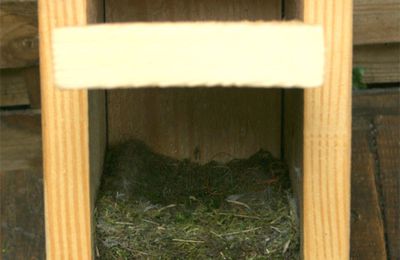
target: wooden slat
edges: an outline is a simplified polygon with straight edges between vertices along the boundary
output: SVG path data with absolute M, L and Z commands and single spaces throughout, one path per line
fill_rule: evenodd
M 0 127 L 1 125 L 0 138 L 1 145 L 0 154 L 0 170 L 4 172 L 9 171 L 16 171 L 36 169 L 41 169 L 41 145 L 40 112 L 36 110 L 17 111 L 8 112 L 4 111 L 0 113 Z
M 95 20 L 99 13 L 93 12 L 92 5 L 99 1 L 69 0 L 54 1 L 50 0 L 39 0 L 39 6 L 40 47 L 41 53 L 42 111 L 45 193 L 46 245 L 46 255 L 48 259 L 92 259 L 92 241 L 91 237 L 92 229 L 91 223 L 93 202 L 91 192 L 91 186 L 92 178 L 100 175 L 92 171 L 102 167 L 94 166 L 93 163 L 101 165 L 103 159 L 101 155 L 103 140 L 93 145 L 88 146 L 91 139 L 89 132 L 90 119 L 97 117 L 89 117 L 90 105 L 105 106 L 101 102 L 89 104 L 89 96 L 87 91 L 59 91 L 53 84 L 52 56 L 51 51 L 51 37 L 54 27 L 73 25 L 83 25 Z M 90 158 L 90 151 L 92 149 L 99 149 L 97 158 Z M 98 108 L 98 112 L 105 109 Z
M 34 109 L 40 108 L 40 82 L 39 69 L 37 66 L 27 67 L 15 69 L 0 69 L 0 106 L 4 107 L 24 105 L 28 105 Z
M 19 69 L 2 69 L 0 72 L 0 106 L 3 107 L 15 106 L 24 105 L 29 105 L 30 103 L 27 88 L 26 82 L 24 76 L 24 72 Z
M 275 89 L 241 89 L 219 88 L 176 89 L 143 89 L 137 90 L 129 89 L 108 91 L 108 131 L 109 143 L 113 144 L 134 138 L 140 139 L 150 145 L 153 150 L 177 158 L 189 158 L 203 162 L 213 159 L 223 161 L 233 158 L 245 158 L 261 148 L 269 150 L 276 156 L 280 156 L 281 144 L 281 90 Z M 180 21 L 238 21 L 245 20 L 254 21 L 258 20 L 267 21 L 280 19 L 281 9 L 279 0 L 262 1 L 256 0 L 201 0 L 160 0 L 156 1 L 148 0 L 114 0 L 106 1 L 107 23 L 113 22 Z M 193 151 L 199 151 L 198 157 Z
M 90 26 L 57 28 L 53 34 L 53 48 L 55 83 L 59 88 L 74 89 L 85 87 L 96 88 L 148 87 L 199 86 L 294 87 L 318 87 L 322 84 L 323 72 L 323 33 L 321 27 L 292 22 L 288 23 L 266 22 L 234 22 L 156 23 L 145 23 L 114 24 Z M 307 65 L 302 64 L 307 59 Z
M 325 32 L 326 62 L 325 84 L 321 89 L 305 90 L 304 97 L 304 168 L 303 191 L 303 237 L 304 259 L 349 259 L 350 225 L 350 169 L 351 127 L 351 91 L 352 49 L 352 0 L 322 1 L 304 0 L 304 8 L 303 12 L 304 22 L 314 24 L 322 24 Z
M 354 122 L 364 122 L 364 126 L 368 131 L 368 142 L 363 150 L 369 153 L 373 158 L 373 171 L 376 181 L 375 186 L 377 191 L 380 208 L 379 216 L 381 214 L 384 229 L 385 237 L 387 259 L 399 259 L 399 241 L 398 237 L 400 220 L 399 198 L 400 176 L 399 167 L 400 147 L 398 141 L 400 138 L 400 88 L 391 88 L 389 89 L 374 89 L 359 91 L 355 91 L 353 97 L 353 114 Z M 371 226 L 377 225 L 373 223 L 368 225 L 368 232 L 363 234 L 364 231 L 353 229 L 357 227 L 353 222 L 352 231 L 352 242 L 359 246 L 352 246 L 352 254 L 353 256 L 370 254 L 381 248 L 377 245 L 366 248 L 354 240 L 361 237 L 368 241 L 377 241 L 378 236 Z M 368 203 L 366 199 L 373 194 L 374 188 L 370 186 L 368 189 L 368 194 L 360 195 L 360 210 L 361 207 L 366 209 L 363 217 L 360 221 L 374 217 L 374 203 Z M 353 151 L 353 157 L 360 158 L 360 160 L 353 160 L 353 168 L 360 169 L 367 167 L 366 159 L 360 153 L 360 149 Z M 353 180 L 361 184 L 368 178 L 353 173 Z M 353 185 L 353 191 L 359 191 L 365 189 L 362 185 Z M 357 140 L 361 138 L 360 132 L 354 132 L 353 138 Z M 354 199 L 357 199 L 357 193 L 354 193 Z
M 363 79 L 365 83 L 381 83 L 400 82 L 400 43 L 394 43 L 392 44 L 366 45 L 358 46 L 354 46 L 354 59 L 353 63 L 355 67 L 361 67 L 365 69 L 365 75 Z
M 354 44 L 374 44 L 383 43 L 400 42 L 400 0 L 354 0 L 354 27 L 353 32 L 354 40 Z
M 369 118 L 356 113 L 353 116 L 353 123 L 352 132 L 353 136 L 352 145 L 352 177 L 351 220 L 351 255 L 352 259 L 366 259 L 387 260 L 387 255 L 385 241 L 385 232 L 382 218 L 378 188 L 379 183 L 375 182 L 376 162 L 375 154 L 371 149 L 371 130 L 371 123 Z
M 36 65 L 38 61 L 38 41 L 37 18 L 37 5 L 36 1 L 33 0 L 29 1 L 0 1 L 0 25 L 2 29 L 0 31 L 0 68 L 15 68 Z
M 388 259 L 400 259 L 400 159 L 399 161 L 400 155 L 400 109 L 398 109 L 396 115 L 378 116 L 375 120 L 376 130 L 378 131 L 376 143 L 380 169 L 379 175 L 381 184 L 383 212 L 387 237 L 388 251 Z M 400 104 L 400 95 L 397 100 Z
M 29 110 L 19 110 L 15 111 L 1 111 L 0 116 L 0 217 L 1 222 L 0 233 L 0 246 L 1 250 L 0 255 L 0 259 L 43 259 L 45 250 L 44 231 L 44 222 L 42 166 L 40 119 L 40 112 Z
M 378 115 L 397 115 L 400 110 L 400 88 L 388 88 L 384 89 L 373 89 L 353 91 L 353 117 L 363 117 L 368 118 L 371 120 Z

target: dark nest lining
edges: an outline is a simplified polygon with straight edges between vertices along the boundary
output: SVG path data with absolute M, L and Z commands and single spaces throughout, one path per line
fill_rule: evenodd
M 101 259 L 297 259 L 299 255 L 299 233 L 294 200 L 291 194 L 286 167 L 281 161 L 276 159 L 268 152 L 261 150 L 247 159 L 236 159 L 224 164 L 213 161 L 203 165 L 186 160 L 177 160 L 154 153 L 144 143 L 132 141 L 110 149 L 107 156 L 105 171 L 95 210 L 96 226 L 96 242 L 97 256 Z

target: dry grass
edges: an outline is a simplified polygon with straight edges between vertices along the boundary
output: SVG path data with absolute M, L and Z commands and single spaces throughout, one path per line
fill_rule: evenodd
M 146 146 L 136 141 L 113 148 L 109 154 L 104 181 L 98 199 L 95 214 L 96 219 L 98 256 L 102 259 L 297 259 L 299 254 L 299 234 L 293 200 L 289 190 L 285 166 L 265 151 L 261 151 L 246 160 L 233 160 L 225 164 L 211 162 L 205 165 L 200 165 L 186 160 L 179 161 L 152 153 Z

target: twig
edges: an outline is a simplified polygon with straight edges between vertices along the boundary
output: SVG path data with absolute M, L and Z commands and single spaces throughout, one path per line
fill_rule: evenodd
M 115 224 L 122 225 L 134 226 L 134 224 L 129 222 L 115 222 Z
M 251 209 L 248 205 L 242 202 L 237 201 L 233 200 L 226 200 L 227 202 L 238 205 L 245 207 L 248 209 Z
M 171 240 L 176 242 L 191 243 L 204 243 L 204 241 L 197 240 L 193 240 L 177 239 L 173 239 Z
M 273 226 L 271 226 L 271 230 L 272 229 L 278 232 L 278 233 L 282 233 L 283 232 L 279 229 Z
M 258 228 L 254 228 L 246 230 L 234 232 L 223 234 L 220 235 L 222 236 L 227 236 L 239 234 L 246 233 L 250 232 L 255 231 L 261 228 L 262 227 L 256 227 Z
M 213 231 L 210 231 L 210 233 L 216 236 L 221 239 L 224 239 L 222 236 L 217 233 Z
M 169 205 L 168 205 L 158 210 L 158 212 L 160 212 L 164 210 L 169 208 L 176 207 L 176 204 L 171 204 Z
M 145 222 L 159 226 L 160 226 L 160 224 L 156 222 L 146 219 L 141 219 Z
M 260 220 L 261 218 L 256 216 L 252 216 L 239 214 L 235 214 L 223 213 L 218 213 L 218 215 L 235 216 L 233 217 L 247 218 Z

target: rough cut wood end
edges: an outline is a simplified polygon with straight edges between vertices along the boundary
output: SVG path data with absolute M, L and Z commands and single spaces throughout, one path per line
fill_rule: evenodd
M 324 73 L 324 53 L 323 32 L 321 27 L 294 22 L 281 23 L 261 22 L 194 22 L 187 23 L 140 23 L 96 25 L 80 27 L 65 27 L 55 29 L 53 33 L 53 56 L 55 83 L 59 88 L 97 88 L 142 87 L 156 86 L 160 87 L 181 86 L 238 86 L 261 87 L 317 87 L 322 85 Z

